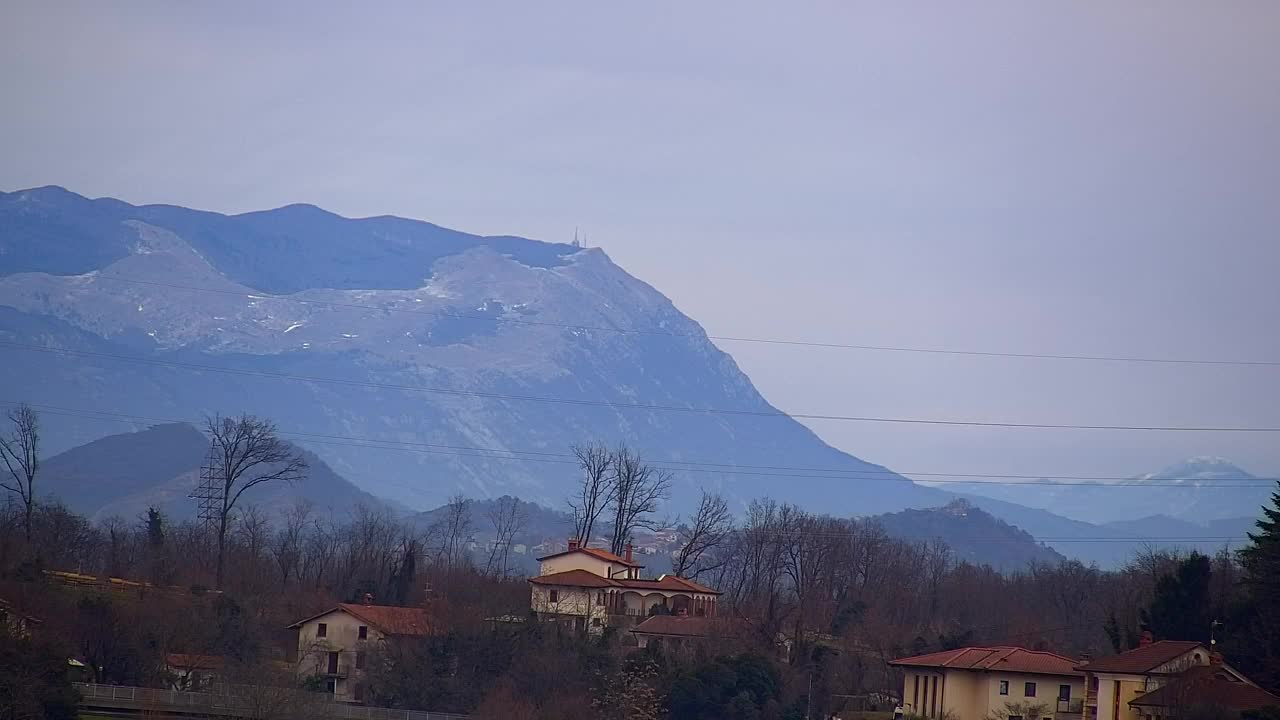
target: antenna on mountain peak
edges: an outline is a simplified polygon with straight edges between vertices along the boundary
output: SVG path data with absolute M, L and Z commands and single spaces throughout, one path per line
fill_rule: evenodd
M 577 248 L 581 248 L 584 246 L 585 234 L 584 232 L 583 237 L 582 241 L 579 238 L 579 230 L 578 226 L 575 226 L 574 233 L 574 238 L 572 243 L 573 247 Z

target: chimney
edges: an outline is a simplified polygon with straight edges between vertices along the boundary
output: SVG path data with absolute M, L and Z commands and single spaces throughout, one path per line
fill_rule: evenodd
M 1153 642 L 1153 634 L 1148 630 L 1143 630 L 1141 633 L 1139 643 L 1139 647 L 1145 647 L 1151 645 Z
M 1215 667 L 1219 667 L 1223 665 L 1225 661 L 1223 655 L 1216 651 L 1212 651 L 1209 656 L 1209 664 Z
M 369 606 L 373 605 L 374 597 L 371 593 L 365 592 L 362 598 L 362 605 Z
M 633 546 L 630 542 L 625 545 L 625 553 L 624 557 L 627 562 L 633 562 Z
M 579 549 L 580 545 L 579 539 L 575 537 L 568 538 L 568 551 L 573 551 Z

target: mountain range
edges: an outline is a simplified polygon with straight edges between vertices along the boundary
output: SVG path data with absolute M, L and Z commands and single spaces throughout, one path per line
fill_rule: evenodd
M 108 198 L 90 199 L 56 186 L 0 193 L 0 351 L 7 371 L 0 375 L 0 402 L 29 401 L 41 411 L 48 451 L 66 450 L 125 431 L 173 432 L 194 449 L 200 440 L 171 426 L 215 414 L 253 413 L 275 421 L 286 438 L 313 453 L 316 465 L 328 471 L 336 502 L 353 503 L 372 495 L 404 508 L 426 511 L 458 493 L 478 499 L 511 495 L 548 507 L 562 507 L 578 473 L 569 448 L 575 443 L 626 443 L 675 475 L 670 511 L 687 510 L 703 487 L 720 491 L 738 508 L 766 496 L 835 515 L 871 515 L 946 506 L 958 496 L 911 480 L 829 445 L 764 399 L 736 363 L 664 295 L 614 264 L 602 249 L 504 236 L 479 236 L 399 217 L 345 218 L 306 204 L 232 216 L 160 204 L 138 206 Z M 973 505 L 1075 557 L 1114 565 L 1128 549 L 1119 543 L 1090 544 L 1101 535 L 1141 538 L 1141 532 L 1100 525 L 1166 513 L 1176 521 L 1196 510 L 1163 501 L 1103 516 L 1096 501 L 1069 508 L 1048 483 L 1037 492 L 987 485 L 966 497 Z M 66 500 L 77 494 L 74 478 L 52 484 Z M 173 481 L 174 459 L 151 479 Z M 1213 510 L 1215 519 L 1231 519 L 1230 503 Z M 93 512 L 125 512 L 108 502 Z M 1213 493 L 1196 491 L 1206 508 Z
M 1122 524 L 1150 516 L 1160 516 L 1204 527 L 1214 522 L 1256 516 L 1276 489 L 1275 478 L 1260 478 L 1222 458 L 1212 457 L 1194 457 L 1153 472 L 1122 480 L 1081 482 L 1070 485 L 1057 484 L 1050 480 L 1017 484 L 989 484 L 975 485 L 974 494 L 1052 511 L 1063 516 L 1098 524 Z
M 209 413 L 247 412 L 267 417 L 361 488 L 413 508 L 428 509 L 456 493 L 483 498 L 506 494 L 559 506 L 576 472 L 569 446 L 583 442 L 629 443 L 653 462 L 708 461 L 726 466 L 690 466 L 677 474 L 675 504 L 693 503 L 697 486 L 717 487 L 740 504 L 777 492 L 778 480 L 765 473 L 734 472 L 731 466 L 788 464 L 855 473 L 787 481 L 788 500 L 843 513 L 865 514 L 946 503 L 948 496 L 824 444 L 812 431 L 769 405 L 735 363 L 663 295 L 613 264 L 602 250 L 507 237 L 481 237 L 394 217 L 347 219 L 304 204 L 232 216 L 168 206 L 136 206 L 50 187 L 0 194 L 0 348 L 13 371 L 0 378 L 0 397 L 74 410 L 47 418 L 50 449 L 67 448 L 106 434 L 165 420 L 195 421 Z M 116 413 L 90 418 L 83 408 Z
M 193 519 L 197 505 L 188 497 L 194 488 L 209 444 L 205 435 L 189 424 L 164 424 L 136 432 L 110 435 L 45 459 L 41 472 L 38 493 L 98 522 L 116 516 L 127 521 L 142 517 L 148 508 L 157 508 L 174 520 Z M 1032 562 L 1055 564 L 1065 557 L 1038 543 L 1030 534 L 997 519 L 961 498 L 939 508 L 909 510 L 872 516 L 890 536 L 914 542 L 945 540 L 956 560 L 989 565 L 1003 571 L 1022 569 Z M 492 516 L 499 511 L 499 501 L 515 502 L 522 521 L 512 540 L 514 549 L 509 558 L 511 571 L 537 573 L 536 556 L 562 549 L 573 524 L 568 512 L 509 497 L 468 501 L 466 534 L 474 540 L 473 559 L 482 565 L 496 536 Z M 244 497 L 244 506 L 254 505 L 269 513 L 284 510 L 301 500 L 311 503 L 316 512 L 341 518 L 357 506 L 395 510 L 336 474 L 316 455 L 302 451 L 309 465 L 305 479 L 295 483 L 266 483 Z M 669 572 L 669 554 L 678 548 L 674 535 L 667 533 L 636 538 L 650 572 Z M 418 531 L 428 532 L 448 522 L 448 505 L 408 516 Z
M 157 508 L 171 518 L 188 519 L 196 516 L 196 502 L 189 497 L 195 488 L 209 445 L 208 438 L 193 426 L 182 423 L 159 425 L 138 432 L 110 435 L 45 459 L 40 469 L 38 492 L 41 497 L 54 498 L 70 509 L 98 521 L 115 515 L 130 520 L 143 516 L 149 507 Z M 270 483 L 257 486 L 243 501 L 269 511 L 285 509 L 303 498 L 315 504 L 318 511 L 344 515 L 360 503 L 374 508 L 384 504 L 335 473 L 325 462 L 309 451 L 298 450 L 308 465 L 305 481 L 297 483 Z

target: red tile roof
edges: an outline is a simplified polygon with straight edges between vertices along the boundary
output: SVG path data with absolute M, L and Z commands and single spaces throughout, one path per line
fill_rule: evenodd
M 611 580 L 582 569 L 574 569 L 530 578 L 528 580 L 532 584 L 577 587 L 590 587 L 594 588 L 607 587 L 619 587 L 618 581 Z
M 1208 657 L 1209 651 L 1201 643 L 1193 641 L 1166 641 L 1156 642 L 1116 655 L 1098 659 L 1078 666 L 1082 670 L 1088 672 L 1128 673 L 1139 674 L 1149 672 L 1198 648 Z
M 712 636 L 735 637 L 732 625 L 724 619 L 691 616 L 655 615 L 645 620 L 635 627 L 630 632 L 640 634 L 685 637 L 707 637 Z
M 721 593 L 694 581 L 673 575 L 663 575 L 659 579 L 653 580 L 625 579 L 614 579 L 617 583 L 623 587 L 635 589 L 652 589 L 720 595 Z
M 341 610 L 387 635 L 414 636 L 424 637 L 437 634 L 430 613 L 423 608 L 340 603 L 335 607 L 294 623 L 288 628 L 298 628 L 310 621 Z
M 430 614 L 425 608 L 419 608 L 342 603 L 338 607 L 388 635 L 415 636 L 429 636 L 437 634 Z
M 591 587 L 595 588 L 606 587 L 639 590 L 657 590 L 718 595 L 722 593 L 690 580 L 672 575 L 665 575 L 658 579 L 652 580 L 613 578 L 606 578 L 586 570 L 575 569 L 529 578 L 529 582 L 536 584 L 577 587 Z
M 171 653 L 166 655 L 166 665 L 181 670 L 218 670 L 224 667 L 224 656 Z
M 968 647 L 893 660 L 890 664 L 897 666 L 930 667 L 985 671 L 999 671 L 1059 675 L 1080 675 L 1074 668 L 1077 661 L 1054 653 L 1028 650 L 1020 647 L 999 646 L 995 647 Z
M 1194 705 L 1212 705 L 1230 708 L 1239 711 L 1256 709 L 1272 705 L 1280 705 L 1280 698 L 1256 686 L 1240 680 L 1220 667 L 1200 666 L 1189 669 L 1161 688 L 1133 699 L 1129 704 L 1138 707 L 1146 706 L 1167 707 Z
M 537 561 L 541 562 L 548 559 L 579 552 L 586 553 L 604 561 L 638 568 L 644 566 L 602 549 L 587 547 L 579 547 L 537 558 Z

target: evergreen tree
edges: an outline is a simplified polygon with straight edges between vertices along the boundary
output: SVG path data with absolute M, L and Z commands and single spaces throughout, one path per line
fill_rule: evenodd
M 1271 507 L 1263 507 L 1263 517 L 1257 521 L 1258 532 L 1249 534 L 1252 544 L 1240 551 L 1240 559 L 1245 571 L 1244 583 L 1249 595 L 1236 611 L 1231 623 L 1228 646 L 1233 662 L 1247 673 L 1255 682 L 1274 691 L 1280 690 L 1280 491 L 1272 494 Z
M 1280 613 L 1280 491 L 1271 494 L 1272 507 L 1263 507 L 1263 517 L 1256 522 L 1259 532 L 1249 534 L 1252 544 L 1240 552 L 1241 561 L 1246 571 L 1245 583 L 1249 586 L 1254 600 L 1273 612 Z
M 1179 563 L 1174 574 L 1161 577 L 1157 582 L 1154 599 L 1149 607 L 1142 613 L 1145 624 L 1157 639 L 1170 640 L 1194 640 L 1207 643 L 1211 632 L 1210 595 L 1211 563 L 1207 556 L 1194 552 L 1188 557 Z
M 146 527 L 148 545 L 154 552 L 160 549 L 164 546 L 165 527 L 165 523 L 163 515 L 159 510 L 150 506 L 147 510 Z

